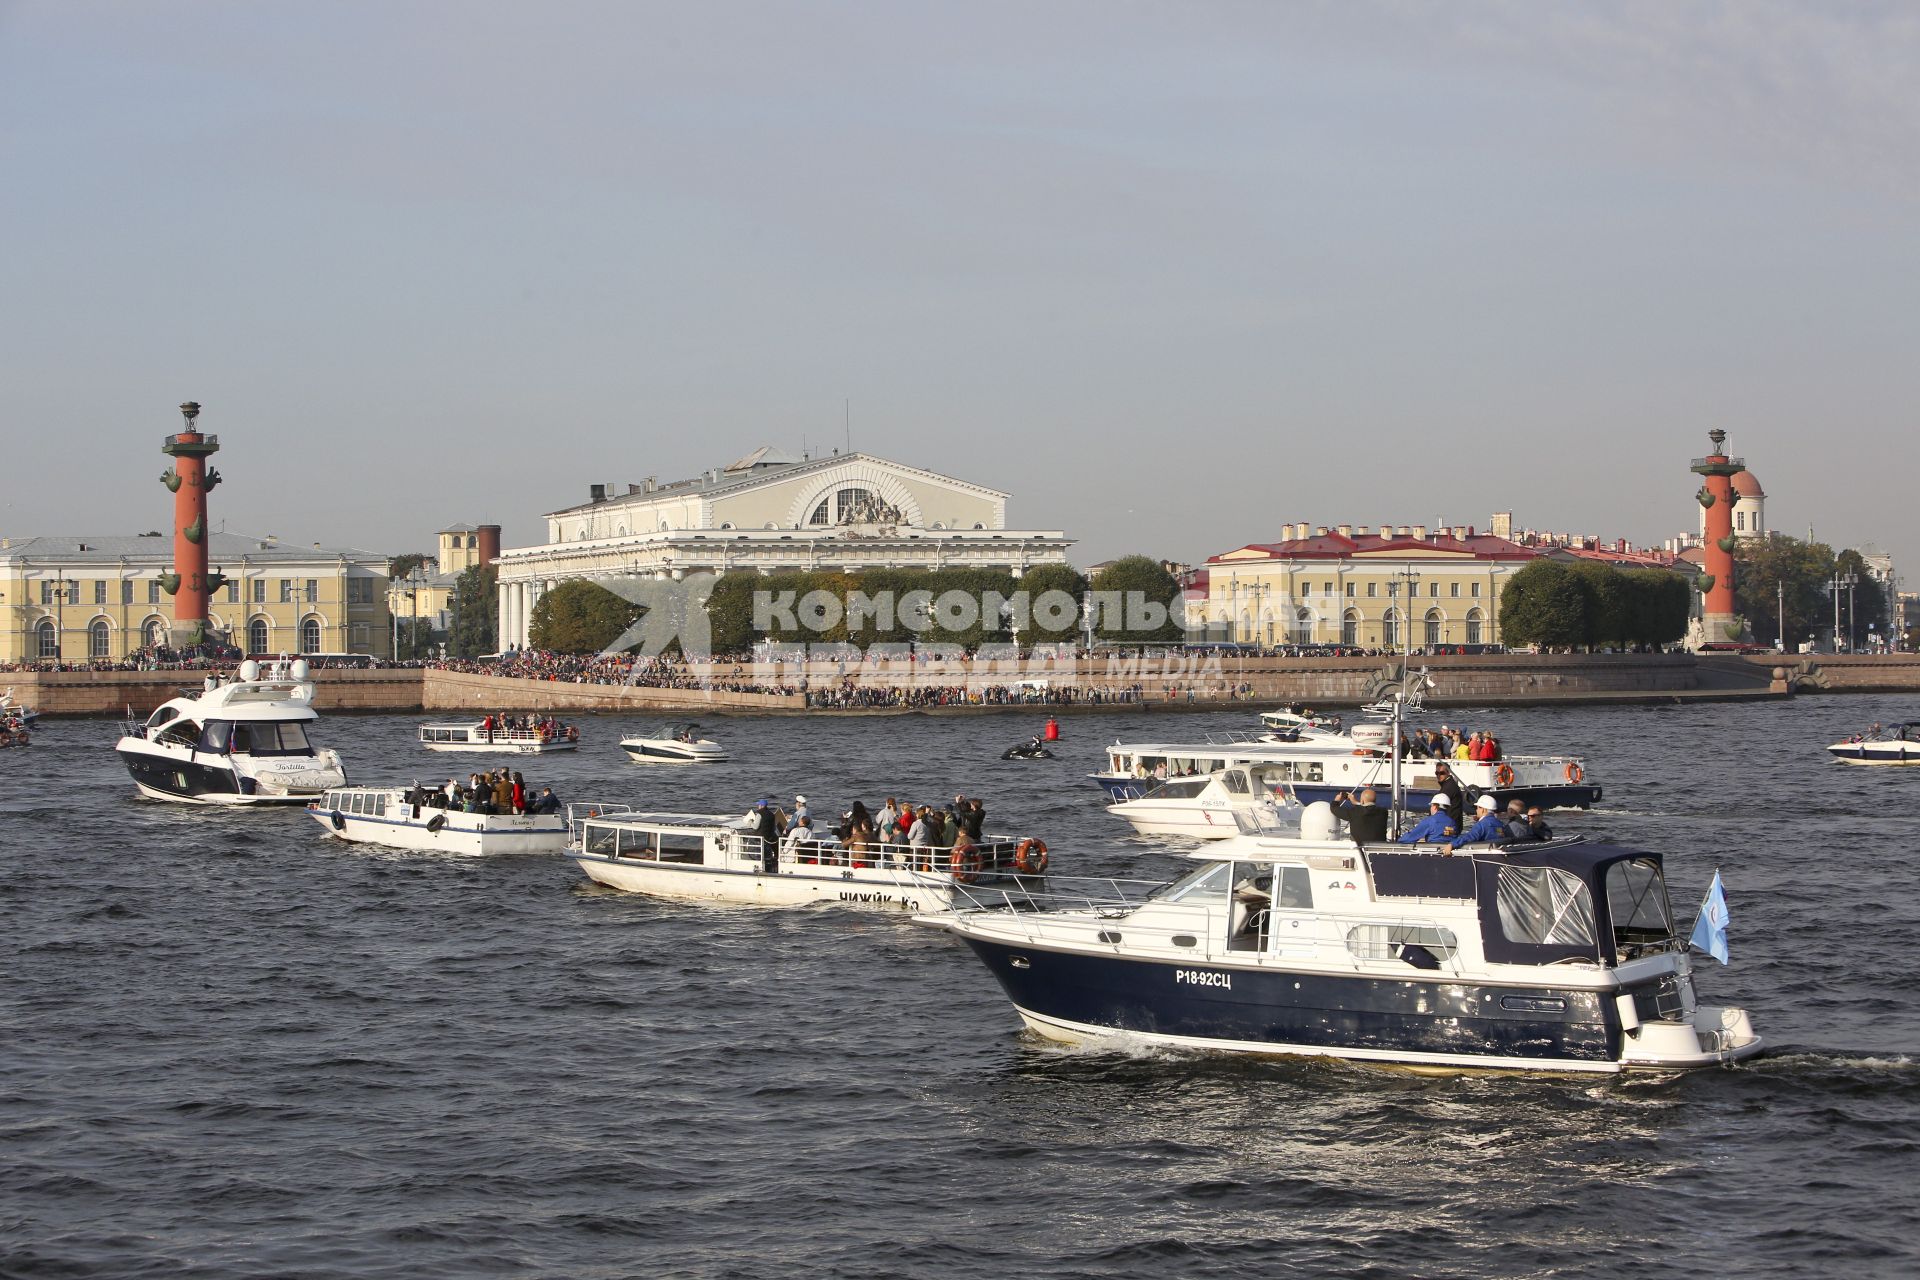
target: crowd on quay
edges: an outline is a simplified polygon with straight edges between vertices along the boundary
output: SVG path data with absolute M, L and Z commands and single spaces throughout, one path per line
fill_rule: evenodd
M 980 798 L 956 794 L 950 804 L 903 802 L 889 796 L 877 811 L 856 799 L 831 828 L 815 822 L 805 795 L 795 795 L 791 810 L 763 797 L 745 814 L 743 821 L 761 840 L 765 870 L 772 871 L 781 855 L 794 862 L 862 867 L 908 865 L 925 870 L 964 864 L 984 838 L 985 806 Z
M 472 773 L 466 783 L 450 778 L 444 787 L 428 788 L 416 780 L 405 799 L 418 812 L 427 808 L 479 814 L 506 815 L 548 814 L 560 811 L 561 803 L 549 787 L 543 787 L 538 797 L 532 794 L 520 772 L 503 768 L 484 773 Z

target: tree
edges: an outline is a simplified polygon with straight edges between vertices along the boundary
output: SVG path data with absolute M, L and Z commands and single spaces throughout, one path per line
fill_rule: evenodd
M 1015 585 L 1028 596 L 1029 620 L 1021 630 L 1020 640 L 1023 646 L 1058 643 L 1073 640 L 1078 624 L 1078 610 L 1088 588 L 1087 578 L 1070 564 L 1050 564 L 1027 570 Z M 1042 609 L 1041 602 L 1050 592 L 1061 592 L 1073 602 L 1073 612 L 1053 608 L 1060 603 L 1056 598 L 1047 601 L 1047 608 Z
M 1568 566 L 1585 594 L 1585 643 L 1592 646 L 1626 647 L 1635 642 L 1638 622 L 1630 587 L 1621 571 L 1610 565 L 1593 561 L 1579 561 Z
M 1174 642 L 1184 636 L 1184 612 L 1177 582 L 1161 563 L 1143 555 L 1131 555 L 1111 562 L 1095 575 L 1090 586 L 1095 598 L 1097 635 L 1101 640 L 1116 643 Z
M 1831 606 L 1826 584 L 1833 574 L 1834 555 L 1828 546 L 1775 533 L 1762 538 L 1740 539 L 1735 549 L 1736 606 L 1751 628 L 1757 642 L 1772 643 L 1779 637 L 1778 616 L 1785 612 L 1786 647 L 1793 650 L 1801 641 L 1831 634 Z
M 391 582 L 400 582 L 411 576 L 414 570 L 432 561 L 435 557 L 420 553 L 407 553 L 394 557 L 390 562 L 388 576 Z
M 1507 646 L 1536 645 L 1551 647 L 1573 646 L 1588 643 L 1588 594 L 1582 581 L 1561 561 L 1543 557 L 1536 559 L 1511 577 L 1504 589 L 1499 603 L 1502 640 Z
M 397 620 L 395 661 L 406 661 L 433 656 L 436 650 L 431 622 L 427 619 L 412 619 L 402 618 Z
M 497 567 L 493 565 L 476 565 L 462 572 L 455 581 L 451 625 L 449 633 L 449 651 L 453 656 L 471 658 L 495 652 L 498 644 L 496 599 L 497 593 Z
M 533 648 L 573 654 L 600 653 L 615 644 L 627 629 L 646 612 L 643 608 L 586 579 L 568 579 L 542 595 L 532 611 L 528 639 Z
M 1852 597 L 1850 602 L 1844 592 L 1841 598 L 1841 624 L 1843 629 L 1849 629 L 1850 645 L 1855 652 L 1866 649 L 1870 635 L 1887 636 L 1890 622 L 1884 589 L 1868 568 L 1861 552 L 1847 548 L 1836 559 L 1835 572 L 1842 577 L 1852 575 L 1856 581 L 1850 589 Z
M 1672 644 L 1685 638 L 1690 618 L 1692 578 L 1663 568 L 1624 570 L 1620 575 L 1627 591 L 1631 626 L 1626 638 L 1630 643 L 1655 645 Z

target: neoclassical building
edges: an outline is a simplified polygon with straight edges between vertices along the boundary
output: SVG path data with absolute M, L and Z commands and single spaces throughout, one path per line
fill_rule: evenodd
M 995 568 L 1019 574 L 1031 566 L 1064 563 L 1071 541 L 1059 530 L 1009 530 L 1006 526 L 1006 492 L 863 453 L 797 458 L 764 446 L 734 463 L 673 483 L 592 484 L 589 502 L 547 513 L 547 543 L 503 551 L 499 560 L 499 641 L 502 647 L 526 646 L 533 607 L 544 592 L 568 578 L 652 577 L 677 579 L 694 572 L 775 574 L 811 570 L 851 571 L 880 568 Z
M 1468 527 L 1381 526 L 1377 535 L 1370 527 L 1287 525 L 1277 543 L 1252 544 L 1208 558 L 1206 569 L 1206 616 L 1210 632 L 1241 643 L 1321 645 L 1373 648 L 1498 644 L 1499 599 L 1508 579 L 1540 553 Z
M 172 566 L 172 541 L 157 536 L 0 539 L 0 661 L 121 660 L 135 651 L 167 643 L 174 613 L 162 579 Z M 300 545 L 227 533 L 208 534 L 209 567 L 225 575 L 210 602 L 210 628 L 249 653 L 390 653 L 390 618 L 386 604 L 388 558 L 359 550 Z

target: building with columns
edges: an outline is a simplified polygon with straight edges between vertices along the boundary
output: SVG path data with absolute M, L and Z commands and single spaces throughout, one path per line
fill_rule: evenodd
M 0 538 L 0 661 L 122 661 L 138 651 L 171 644 L 172 609 L 165 585 L 175 560 L 172 540 L 157 536 Z M 209 566 L 224 578 L 209 598 L 208 624 L 213 637 L 252 653 L 360 653 L 384 657 L 390 653 L 391 625 L 386 603 L 388 557 L 358 550 L 294 544 L 227 533 L 205 534 Z
M 1021 572 L 1032 566 L 1064 563 L 1071 540 L 1058 530 L 1014 530 L 1006 527 L 1007 492 L 860 452 L 797 459 L 769 446 L 692 478 L 662 484 L 651 478 L 625 486 L 590 484 L 588 502 L 546 513 L 547 542 L 503 551 L 498 562 L 500 647 L 525 647 L 534 607 L 543 593 L 567 579 L 635 577 L 678 579 L 695 572 L 768 575 L 820 570 L 980 568 Z
M 1206 567 L 1206 620 L 1209 633 L 1238 643 L 1376 648 L 1472 646 L 1499 644 L 1499 599 L 1508 579 L 1541 553 L 1467 526 L 1431 529 L 1421 526 L 1310 526 L 1285 524 L 1279 542 L 1249 545 L 1209 558 Z

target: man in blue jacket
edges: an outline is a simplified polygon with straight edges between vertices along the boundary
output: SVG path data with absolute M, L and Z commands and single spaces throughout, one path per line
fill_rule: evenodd
M 1499 815 L 1497 803 L 1491 795 L 1482 794 L 1476 804 L 1477 822 L 1452 841 L 1452 847 L 1456 849 L 1471 843 L 1506 843 L 1511 836 L 1504 819 Z
M 1458 829 L 1449 812 L 1449 798 L 1444 792 L 1435 795 L 1431 803 L 1430 814 L 1398 838 L 1400 844 L 1449 842 L 1457 833 Z

